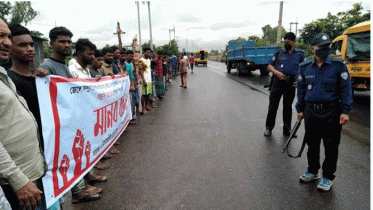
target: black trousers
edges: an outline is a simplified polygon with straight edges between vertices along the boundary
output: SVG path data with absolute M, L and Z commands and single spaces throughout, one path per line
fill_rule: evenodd
M 322 167 L 322 172 L 324 177 L 331 180 L 335 178 L 334 174 L 336 170 L 338 157 L 338 149 L 340 141 L 342 126 L 343 125 L 339 124 L 341 111 L 339 111 L 339 108 L 332 108 L 324 110 L 317 110 L 313 108 L 311 104 L 307 104 L 304 112 L 305 126 L 305 140 L 308 146 L 307 156 L 308 160 L 308 172 L 313 174 L 317 174 L 320 167 L 320 149 L 321 139 L 323 140 L 323 144 L 325 149 L 325 158 Z
M 292 112 L 292 105 L 294 100 L 296 88 L 292 86 L 295 81 L 295 77 L 289 77 L 288 80 L 280 80 L 276 77 L 274 77 L 269 98 L 269 103 L 268 112 L 266 120 L 266 129 L 272 130 L 275 126 L 276 117 L 281 97 L 283 97 L 283 121 L 284 125 L 283 130 L 291 130 Z

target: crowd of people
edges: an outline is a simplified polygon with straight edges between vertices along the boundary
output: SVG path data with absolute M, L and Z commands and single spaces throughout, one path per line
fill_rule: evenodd
M 34 58 L 34 42 L 28 29 L 18 24 L 7 25 L 4 21 L 0 20 L 0 56 L 1 60 L 0 75 L 1 102 L 0 107 L 0 136 L 2 136 L 0 144 L 0 209 L 46 209 L 46 202 L 43 192 L 43 184 L 41 180 L 47 169 L 47 165 L 44 158 L 44 148 L 40 113 L 35 81 L 35 77 L 43 77 L 47 75 L 55 75 L 70 78 L 93 78 L 100 79 L 105 76 L 128 75 L 130 79 L 129 93 L 131 98 L 131 106 L 132 118 L 129 125 L 135 125 L 137 120 L 141 115 L 145 115 L 157 107 L 157 101 L 163 98 L 172 79 L 176 79 L 181 74 L 181 88 L 187 88 L 187 69 L 193 65 L 194 57 L 190 55 L 190 59 L 185 59 L 186 54 L 175 54 L 170 57 L 163 52 L 158 52 L 154 59 L 152 48 L 143 48 L 143 53 L 115 46 L 104 48 L 100 50 L 88 39 L 82 38 L 78 39 L 74 49 L 72 49 L 72 41 L 73 33 L 65 27 L 55 27 L 49 32 L 50 44 L 53 51 L 51 56 L 45 60 L 35 71 L 30 68 Z M 94 187 L 93 183 L 106 181 L 108 176 L 99 176 L 90 171 L 71 189 L 71 203 L 77 203 L 97 200 L 101 198 L 102 188 Z M 111 158 L 120 151 L 116 148 L 119 143 L 115 143 L 102 159 Z M 94 167 L 99 170 L 107 170 L 109 166 L 100 160 Z M 62 198 L 48 209 L 60 209 L 64 200 Z M 72 55 L 67 65 L 65 60 Z
M 101 79 L 101 77 L 127 74 L 130 79 L 131 110 L 133 118 L 129 124 L 134 125 L 139 117 L 147 114 L 153 109 L 157 108 L 157 101 L 164 98 L 171 81 L 180 75 L 181 88 L 187 88 L 187 70 L 190 66 L 193 73 L 194 56 L 189 58 L 183 53 L 169 57 L 163 52 L 158 52 L 155 58 L 151 48 L 144 48 L 142 53 L 118 47 L 106 47 L 100 50 L 89 39 L 79 38 L 68 66 L 65 61 L 72 53 L 72 41 L 73 33 L 64 27 L 55 27 L 49 32 L 50 43 L 53 53 L 33 72 L 29 66 L 33 61 L 35 52 L 33 40 L 28 29 L 18 24 L 8 25 L 0 19 L 0 56 L 1 60 L 0 75 L 0 186 L 0 209 L 16 209 L 31 208 L 46 209 L 46 202 L 43 192 L 43 184 L 41 179 L 47 170 L 44 155 L 44 149 L 39 106 L 36 88 L 35 77 L 43 77 L 47 75 L 56 75 L 68 78 L 92 78 Z M 298 101 L 296 106 L 298 119 L 305 118 L 305 140 L 309 148 L 307 153 L 308 169 L 299 179 L 305 183 L 323 177 L 317 188 L 326 191 L 332 187 L 335 176 L 342 125 L 348 123 L 352 100 L 351 83 L 345 60 L 329 57 L 331 40 L 328 34 L 318 34 L 312 44 L 312 50 L 315 54 L 315 58 L 304 62 L 305 57 L 304 52 L 295 48 L 296 36 L 290 32 L 285 35 L 285 48 L 275 54 L 268 68 L 274 75 L 264 135 L 269 138 L 275 125 L 276 114 L 281 97 L 283 97 L 283 135 L 290 136 L 292 113 L 291 108 L 297 88 Z M 108 177 L 96 175 L 91 171 L 71 189 L 73 203 L 77 203 L 101 199 L 102 188 L 94 187 L 93 183 L 106 181 Z M 320 144 L 322 138 L 325 149 L 325 160 L 322 166 L 322 177 L 318 172 L 320 168 Z M 114 144 L 103 158 L 111 158 L 119 151 Z M 110 167 L 100 160 L 94 167 L 100 170 L 104 170 Z M 59 209 L 62 202 L 58 201 L 48 209 Z M 5 65 L 7 60 L 11 59 L 11 65 Z

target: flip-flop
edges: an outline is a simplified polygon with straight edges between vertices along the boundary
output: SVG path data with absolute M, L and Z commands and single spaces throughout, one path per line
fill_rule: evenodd
M 109 153 L 107 153 L 101 158 L 104 159 L 108 159 L 113 157 L 114 156 Z
M 107 181 L 107 177 L 106 176 L 102 176 L 94 175 L 97 177 L 94 179 L 88 180 L 89 183 L 103 182 Z
M 98 194 L 94 194 L 86 193 L 82 198 L 75 200 L 73 200 L 72 198 L 71 203 L 75 204 L 76 203 L 86 202 L 93 201 L 100 199 L 102 197 Z
M 121 152 L 119 151 L 115 148 L 116 151 L 109 150 L 110 153 L 113 154 L 119 154 Z
M 105 170 L 109 168 L 109 166 L 105 164 L 103 164 L 104 166 L 103 167 L 99 167 L 95 165 L 94 168 L 101 170 Z
M 103 189 L 99 187 L 95 187 L 93 186 L 87 190 L 83 190 L 82 188 L 81 192 L 85 193 L 89 193 L 93 195 L 96 194 L 101 194 L 103 191 Z

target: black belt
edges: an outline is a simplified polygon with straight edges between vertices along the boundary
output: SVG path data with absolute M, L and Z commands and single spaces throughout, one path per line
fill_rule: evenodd
M 336 108 L 338 104 L 333 102 L 329 103 L 323 103 L 319 104 L 313 103 L 307 103 L 306 107 L 310 108 L 314 110 L 323 110 L 334 109 Z

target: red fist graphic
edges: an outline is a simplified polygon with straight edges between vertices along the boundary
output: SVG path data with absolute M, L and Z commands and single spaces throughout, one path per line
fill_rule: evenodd
M 70 165 L 70 161 L 69 157 L 65 154 L 64 154 L 60 165 L 59 170 L 63 179 L 64 185 L 67 185 L 68 183 L 67 176 L 67 172 Z
M 76 135 L 74 139 L 73 148 L 72 146 L 72 151 L 74 158 L 76 165 L 75 163 L 74 176 L 75 176 L 80 174 L 82 170 L 81 165 L 82 167 L 82 159 L 84 147 L 84 141 L 85 141 L 84 137 L 82 133 L 78 128 L 77 131 Z

